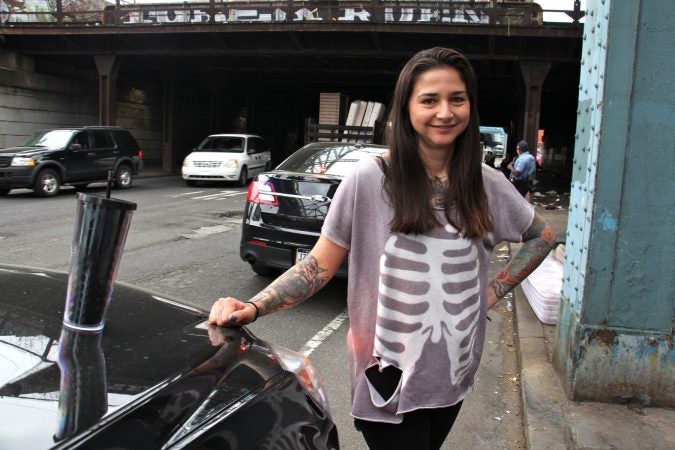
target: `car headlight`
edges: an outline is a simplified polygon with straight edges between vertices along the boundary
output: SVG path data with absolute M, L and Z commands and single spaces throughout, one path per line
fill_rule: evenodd
M 20 167 L 32 167 L 36 165 L 36 161 L 33 158 L 29 157 L 13 157 L 11 164 L 11 166 Z
M 224 167 L 229 168 L 236 169 L 239 167 L 239 163 L 238 160 L 234 159 L 230 159 L 232 160 L 229 160 L 224 163 Z
M 183 161 L 183 162 L 182 166 L 185 167 L 189 167 L 191 165 L 191 161 L 187 158 L 186 157 Z
M 272 349 L 277 356 L 280 364 L 285 370 L 294 374 L 300 383 L 314 400 L 322 407 L 327 414 L 331 415 L 330 408 L 321 377 L 318 371 L 307 357 L 300 353 L 292 351 L 283 347 L 274 346 Z

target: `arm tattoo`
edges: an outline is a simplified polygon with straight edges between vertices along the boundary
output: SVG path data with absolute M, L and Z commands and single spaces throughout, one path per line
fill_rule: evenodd
M 327 270 L 319 266 L 315 257 L 310 254 L 299 263 L 292 267 L 273 282 L 266 288 L 248 301 L 256 302 L 260 309 L 260 315 L 268 314 L 277 310 L 289 308 L 305 300 L 318 291 L 331 279 L 323 273 Z
M 548 254 L 555 246 L 555 234 L 551 229 L 536 213 L 535 217 L 531 225 L 523 236 L 524 243 L 512 259 L 497 276 L 493 282 L 495 293 L 498 299 L 502 298 L 519 284 L 545 259 Z

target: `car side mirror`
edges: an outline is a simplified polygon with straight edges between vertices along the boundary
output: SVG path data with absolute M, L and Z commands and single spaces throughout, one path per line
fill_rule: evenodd
M 70 143 L 69 149 L 75 151 L 80 150 L 82 149 L 82 145 L 78 143 L 72 143 L 71 145 Z

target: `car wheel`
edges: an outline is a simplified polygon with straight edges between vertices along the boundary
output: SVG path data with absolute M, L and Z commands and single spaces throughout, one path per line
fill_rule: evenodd
M 4 189 L 0 189 L 0 196 L 2 196 L 7 195 L 10 191 L 10 189 L 6 189 L 2 188 Z
M 192 187 L 196 186 L 197 182 L 192 180 L 185 180 L 185 184 L 188 186 Z
M 119 166 L 116 172 L 115 177 L 115 187 L 119 189 L 126 189 L 131 187 L 133 179 L 132 170 L 128 165 L 123 164 Z
M 45 168 L 40 171 L 36 177 L 33 188 L 36 194 L 41 197 L 51 197 L 56 195 L 59 193 L 61 184 L 58 174 L 53 169 Z
M 247 186 L 248 178 L 248 172 L 246 167 L 242 167 L 239 178 L 239 185 L 242 186 Z

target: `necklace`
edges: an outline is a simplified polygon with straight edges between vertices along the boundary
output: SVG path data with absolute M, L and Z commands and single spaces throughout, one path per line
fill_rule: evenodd
M 427 170 L 427 174 L 429 178 L 433 181 L 439 180 L 443 180 L 448 178 L 448 174 L 446 173 L 442 175 L 441 176 L 432 174 L 431 172 Z
M 432 181 L 432 199 L 434 206 L 439 207 L 443 207 L 445 200 L 448 183 L 447 176 L 441 177 L 435 177 Z

